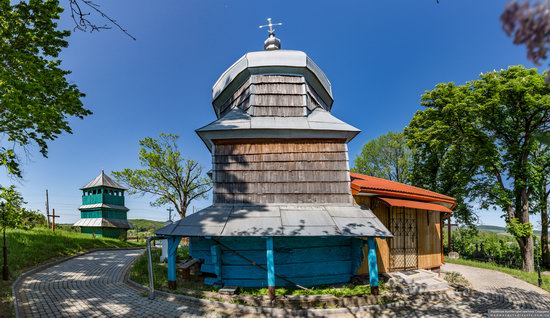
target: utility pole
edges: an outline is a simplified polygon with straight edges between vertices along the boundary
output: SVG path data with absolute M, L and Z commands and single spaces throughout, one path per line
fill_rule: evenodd
M 168 213 L 169 211 L 169 222 L 172 222 L 172 215 L 173 209 L 174 208 L 170 207 L 168 208 L 167 209 Z
M 9 280 L 9 273 L 7 257 L 8 255 L 7 251 L 6 232 L 6 216 L 5 205 L 2 201 L 2 203 L 0 203 L 0 209 L 2 210 L 3 230 L 3 262 L 2 275 L 2 279 L 5 281 Z
M 47 223 L 48 228 L 50 228 L 50 221 L 49 206 L 49 202 L 48 191 L 46 188 L 46 200 L 45 207 L 46 209 Z
M 52 217 L 52 229 L 55 233 L 55 220 L 56 216 L 58 219 L 59 215 L 57 217 L 55 214 L 55 209 L 52 209 L 52 213 L 53 213 L 51 217 Z

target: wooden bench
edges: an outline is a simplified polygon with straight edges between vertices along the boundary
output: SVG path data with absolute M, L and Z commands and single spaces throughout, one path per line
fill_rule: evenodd
M 199 272 L 200 268 L 200 260 L 198 259 L 188 259 L 187 261 L 181 262 L 177 264 L 177 270 L 181 275 L 181 276 L 185 278 L 191 276 L 191 274 L 195 274 Z

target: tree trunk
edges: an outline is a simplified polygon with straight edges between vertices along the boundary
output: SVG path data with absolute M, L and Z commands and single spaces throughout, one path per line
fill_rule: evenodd
M 523 266 L 523 270 L 527 272 L 534 272 L 534 249 L 533 238 L 532 234 L 527 237 L 522 237 L 518 239 L 520 250 L 522 254 Z M 525 224 L 530 222 L 529 217 L 529 195 L 527 190 L 525 187 L 520 191 L 521 208 L 519 220 L 520 222 Z
M 180 207 L 177 209 L 181 219 L 184 219 L 186 216 L 187 208 L 188 207 L 182 204 L 181 207 Z
M 522 267 L 523 271 L 528 272 L 534 272 L 535 268 L 534 267 L 534 258 L 533 237 L 531 236 L 527 237 L 523 237 L 518 239 L 518 244 L 519 242 L 520 249 L 522 256 Z

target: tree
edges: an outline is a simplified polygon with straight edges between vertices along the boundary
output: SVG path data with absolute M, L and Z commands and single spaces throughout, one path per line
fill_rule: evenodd
M 150 204 L 154 206 L 160 206 L 168 204 L 172 204 L 178 212 L 181 218 L 185 218 L 188 206 L 193 200 L 206 197 L 211 188 L 211 180 L 207 177 L 203 177 L 202 167 L 195 160 L 183 158 L 176 143 L 179 137 L 175 135 L 161 133 L 159 139 L 148 137 L 140 140 L 139 160 L 143 169 L 127 169 L 112 173 L 118 181 L 128 185 L 130 194 L 152 194 L 158 198 Z
M 550 50 L 550 4 L 547 0 L 543 3 L 538 1 L 533 3 L 526 1 L 519 3 L 516 1 L 511 1 L 506 6 L 504 11 L 501 16 L 501 21 L 506 34 L 513 37 L 513 43 L 517 45 L 527 45 L 527 58 L 537 65 L 547 58 L 548 51 Z M 550 86 L 550 74 L 547 73 L 546 81 Z
M 456 179 L 456 185 L 451 186 L 462 202 L 478 201 L 483 209 L 492 206 L 500 207 L 503 211 L 508 230 L 518 240 L 523 260 L 523 270 L 534 271 L 532 226 L 529 221 L 530 205 L 534 187 L 533 168 L 534 162 L 532 158 L 537 146 L 536 135 L 547 132 L 550 121 L 550 90 L 543 77 L 536 69 L 527 69 L 521 66 L 512 66 L 506 70 L 496 71 L 480 75 L 480 78 L 459 86 L 452 83 L 440 84 L 422 96 L 422 104 L 426 109 L 416 113 L 405 133 L 413 152 L 420 154 L 414 162 L 418 167 L 412 168 L 431 173 L 434 166 L 436 173 L 447 172 L 443 174 Z M 429 175 L 428 179 L 441 180 L 440 176 Z M 449 172 L 456 171 L 454 178 Z M 419 178 L 418 174 L 413 173 L 414 178 Z
M 100 9 L 100 5 L 90 0 L 68 0 L 71 17 L 75 25 L 75 29 L 83 31 L 95 32 L 99 32 L 100 30 L 111 29 L 113 25 L 133 40 L 137 39 L 133 36 L 114 19 L 111 17 L 104 11 Z M 98 16 L 108 23 L 100 24 L 92 19 L 93 16 Z
M 30 229 L 36 225 L 45 223 L 44 217 L 40 214 L 36 212 L 24 209 L 21 205 L 25 204 L 21 195 L 14 186 L 8 187 L 0 187 L 0 225 L 3 235 L 3 280 L 9 280 L 8 265 L 8 253 L 7 246 L 6 229 L 12 228 L 19 228 Z
M 531 159 L 533 162 L 532 168 L 533 184 L 533 194 L 534 204 L 533 206 L 535 211 L 540 211 L 541 227 L 541 243 L 542 263 L 544 268 L 550 268 L 550 256 L 548 231 L 549 229 L 548 204 L 548 200 L 550 196 L 550 146 L 541 143 L 536 149 Z
M 411 152 L 406 143 L 406 139 L 403 133 L 396 133 L 390 132 L 370 141 L 363 146 L 361 154 L 356 157 L 354 167 L 352 171 L 359 173 L 373 176 L 404 183 L 408 183 L 411 166 Z
M 22 1 L 12 5 L 10 0 L 0 0 L 0 51 L 0 136 L 0 166 L 4 166 L 10 174 L 21 177 L 20 161 L 18 155 L 18 147 L 28 154 L 27 147 L 34 142 L 43 156 L 47 157 L 48 142 L 55 139 L 64 132 L 72 133 L 69 123 L 69 117 L 82 118 L 92 113 L 84 108 L 81 99 L 84 95 L 76 85 L 68 83 L 67 76 L 70 72 L 60 68 L 59 52 L 69 45 L 65 39 L 70 35 L 70 31 L 61 31 L 57 29 L 57 21 L 62 10 L 57 0 L 36 0 Z

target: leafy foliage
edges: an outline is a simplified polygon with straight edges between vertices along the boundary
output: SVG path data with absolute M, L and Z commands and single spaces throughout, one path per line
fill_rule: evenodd
M 112 173 L 117 180 L 128 185 L 130 194 L 151 194 L 157 197 L 150 205 L 159 206 L 170 204 L 174 206 L 182 218 L 186 217 L 187 208 L 193 200 L 206 197 L 208 192 L 211 188 L 211 179 L 203 177 L 202 168 L 197 161 L 183 158 L 177 145 L 178 136 L 173 134 L 163 134 L 157 139 L 149 137 L 140 140 L 140 147 L 139 158 L 141 165 L 144 169 L 127 169 Z
M 482 231 L 478 231 L 474 228 L 457 228 L 452 231 L 452 237 L 453 251 L 458 252 L 461 258 L 470 259 L 475 259 L 487 262 L 491 262 L 512 268 L 522 268 L 522 258 L 518 243 L 513 236 Z M 448 251 L 447 241 L 444 246 L 445 250 Z
M 547 55 L 550 48 L 550 5 L 547 1 L 543 2 L 538 2 L 532 3 L 528 1 L 521 3 L 512 0 L 506 7 L 501 16 L 503 28 L 507 35 L 512 36 L 514 44 L 521 45 L 526 45 L 527 49 L 527 57 L 537 65 L 547 58 Z M 548 74 L 546 80 L 550 86 L 550 74 Z
M 410 172 L 412 165 L 411 161 L 412 157 L 411 152 L 407 145 L 405 136 L 401 133 L 395 133 L 391 132 L 370 141 L 363 146 L 361 154 L 356 157 L 353 171 L 359 173 L 404 183 L 408 183 Z
M 92 113 L 84 108 L 81 99 L 84 95 L 76 85 L 68 83 L 67 76 L 70 72 L 60 68 L 59 52 L 69 45 L 65 39 L 70 35 L 70 31 L 61 31 L 57 29 L 57 21 L 62 10 L 57 0 L 34 0 L 13 2 L 8 0 L 0 0 L 0 51 L 0 136 L 4 137 L 0 143 L 0 165 L 7 168 L 7 172 L 21 178 L 20 159 L 16 148 L 21 147 L 26 151 L 28 146 L 34 142 L 43 156 L 47 156 L 48 142 L 55 139 L 64 132 L 71 133 L 68 117 L 82 118 Z
M 533 174 L 535 162 L 532 158 L 538 146 L 537 135 L 547 131 L 550 120 L 550 88 L 544 83 L 544 76 L 538 73 L 536 69 L 527 69 L 521 66 L 513 66 L 505 70 L 481 74 L 479 79 L 468 82 L 461 86 L 450 83 L 440 84 L 422 96 L 422 104 L 426 109 L 416 113 L 405 133 L 414 154 L 413 183 L 456 197 L 460 203 L 457 212 L 458 220 L 466 222 L 476 219 L 468 202 L 477 201 L 482 208 L 497 207 L 502 209 L 507 222 L 516 217 L 520 223 L 529 224 L 530 201 L 533 191 Z M 523 253 L 526 270 L 533 271 L 533 242 L 531 236 L 516 237 Z
M 520 222 L 517 218 L 511 218 L 507 223 L 506 225 L 507 231 L 515 237 L 520 238 L 528 237 L 532 235 L 533 233 L 533 227 L 531 223 L 524 223 Z
M 18 228 L 27 230 L 39 225 L 46 225 L 46 218 L 41 214 L 32 210 L 28 210 L 22 207 L 25 203 L 21 195 L 13 185 L 9 187 L 0 187 L 0 228 Z

